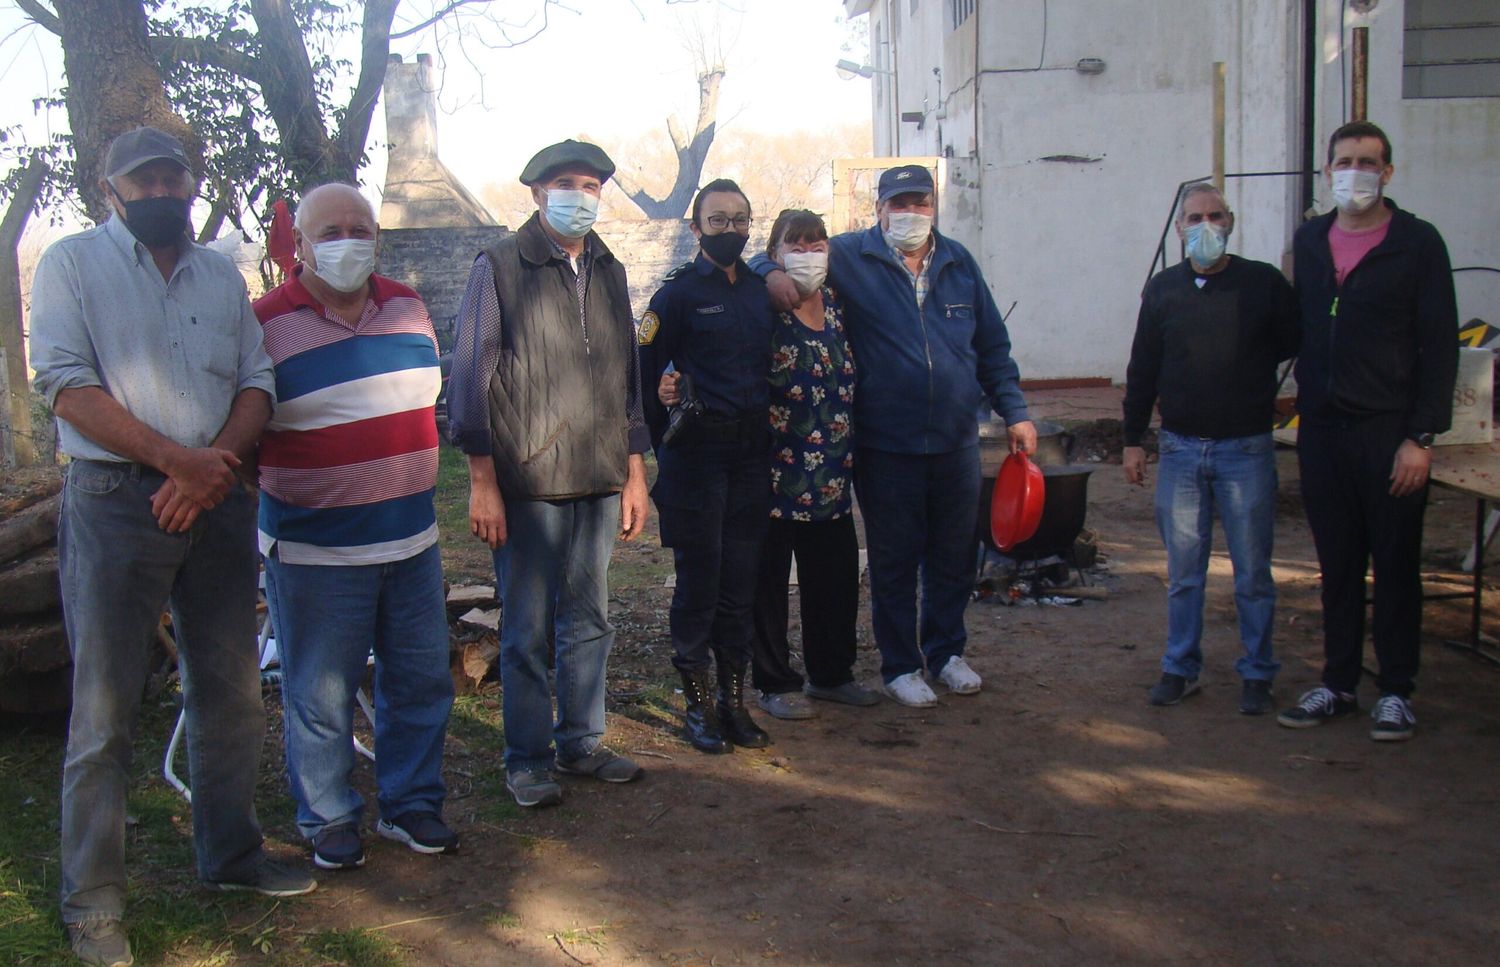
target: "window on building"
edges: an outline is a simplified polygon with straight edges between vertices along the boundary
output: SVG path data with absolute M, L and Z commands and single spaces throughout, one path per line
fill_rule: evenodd
M 1404 98 L 1500 97 L 1500 5 L 1493 0 L 1405 0 L 1403 94 Z
M 951 29 L 956 29 L 969 19 L 975 10 L 976 0 L 949 0 Z
M 919 0 L 910 0 L 909 12 L 914 15 L 917 10 Z

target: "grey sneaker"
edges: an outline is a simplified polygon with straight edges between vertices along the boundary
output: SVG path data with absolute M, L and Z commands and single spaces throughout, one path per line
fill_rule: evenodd
M 870 706 L 878 704 L 880 700 L 878 693 L 851 681 L 840 685 L 831 687 L 818 686 L 810 683 L 804 686 L 804 692 L 809 698 L 855 706 Z
M 1414 735 L 1416 721 L 1408 702 L 1401 697 L 1393 694 L 1382 695 L 1376 703 L 1372 711 L 1374 722 L 1371 732 L 1372 739 L 1379 741 L 1402 741 L 1411 739 Z
M 555 760 L 558 772 L 572 775 L 587 776 L 611 783 L 628 783 L 644 776 L 644 769 L 634 762 L 601 744 L 597 746 L 588 754 L 574 759 L 565 759 L 560 753 Z
M 134 961 L 125 931 L 119 919 L 97 919 L 67 925 L 72 952 L 82 963 L 96 967 L 130 967 Z
M 290 865 L 268 857 L 263 858 L 249 875 L 239 880 L 213 881 L 203 881 L 207 888 L 223 891 L 253 891 L 270 897 L 288 897 L 306 894 L 316 889 L 317 881 L 310 875 Z
M 787 692 L 769 693 L 761 692 L 756 704 L 766 712 L 776 718 L 786 720 L 800 720 L 816 717 L 816 712 L 806 697 L 801 692 Z
M 1171 673 L 1163 673 L 1159 682 L 1148 691 L 1149 704 L 1156 706 L 1170 706 L 1199 691 L 1199 683 L 1197 679 L 1188 679 L 1184 676 Z
M 547 770 L 519 770 L 507 774 L 506 787 L 520 807 L 528 807 L 549 806 L 559 804 L 562 799 L 562 788 Z

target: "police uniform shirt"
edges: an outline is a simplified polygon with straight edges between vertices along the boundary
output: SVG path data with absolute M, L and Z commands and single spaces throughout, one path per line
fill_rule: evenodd
M 710 412 L 724 418 L 740 418 L 768 411 L 773 314 L 766 286 L 741 260 L 733 285 L 725 272 L 700 253 L 695 259 L 669 274 L 642 319 L 639 335 L 643 394 L 654 436 L 659 436 L 667 419 L 655 391 L 662 373 L 671 365 L 676 371 L 692 376 L 696 395 Z

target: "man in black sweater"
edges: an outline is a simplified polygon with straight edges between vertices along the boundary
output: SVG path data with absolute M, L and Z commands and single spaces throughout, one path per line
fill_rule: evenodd
M 1366 569 L 1374 560 L 1373 639 L 1379 671 L 1371 737 L 1378 741 L 1409 740 L 1416 725 L 1408 702 L 1418 669 L 1421 613 L 1420 551 L 1433 437 L 1449 428 L 1458 361 L 1456 300 L 1448 255 L 1439 231 L 1382 197 L 1393 171 L 1390 140 L 1378 126 L 1360 120 L 1341 127 L 1331 135 L 1325 171 L 1338 209 L 1304 223 L 1294 237 L 1294 272 L 1304 334 L 1297 368 L 1299 425 L 1298 453 L 1304 504 L 1321 565 L 1325 660 L 1322 683 L 1277 717 L 1284 727 L 1309 727 L 1357 711 L 1355 692 L 1362 671 Z
M 1151 278 L 1144 293 L 1128 369 L 1124 413 L 1124 474 L 1129 483 L 1145 485 L 1147 460 L 1140 441 L 1159 400 L 1161 416 L 1159 479 L 1156 490 L 1156 517 L 1168 557 L 1168 628 L 1161 680 L 1148 694 L 1151 705 L 1172 705 L 1198 690 L 1202 659 L 1203 602 L 1215 507 L 1223 524 L 1234 573 L 1235 599 L 1244 654 L 1235 665 L 1243 683 L 1239 711 L 1255 716 L 1271 711 L 1271 685 L 1279 666 L 1273 656 L 1275 586 L 1270 572 L 1277 479 L 1271 435 L 1277 364 L 1297 350 L 1297 313 L 1293 290 L 1276 267 L 1226 254 L 1226 245 L 1235 221 L 1221 192 L 1209 183 L 1196 183 L 1183 190 L 1176 226 L 1189 258 Z

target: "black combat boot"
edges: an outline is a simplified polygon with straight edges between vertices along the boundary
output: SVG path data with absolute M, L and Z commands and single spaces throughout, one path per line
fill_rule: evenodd
M 684 698 L 686 702 L 684 721 L 684 735 L 693 747 L 704 753 L 719 754 L 730 752 L 731 748 L 725 738 L 716 709 L 710 697 L 711 680 L 709 671 L 705 669 L 692 672 L 681 671 Z
M 735 745 L 747 748 L 764 748 L 772 743 L 771 737 L 755 723 L 744 706 L 743 697 L 744 666 L 734 666 L 721 660 L 718 664 L 718 696 L 717 711 L 723 735 Z

